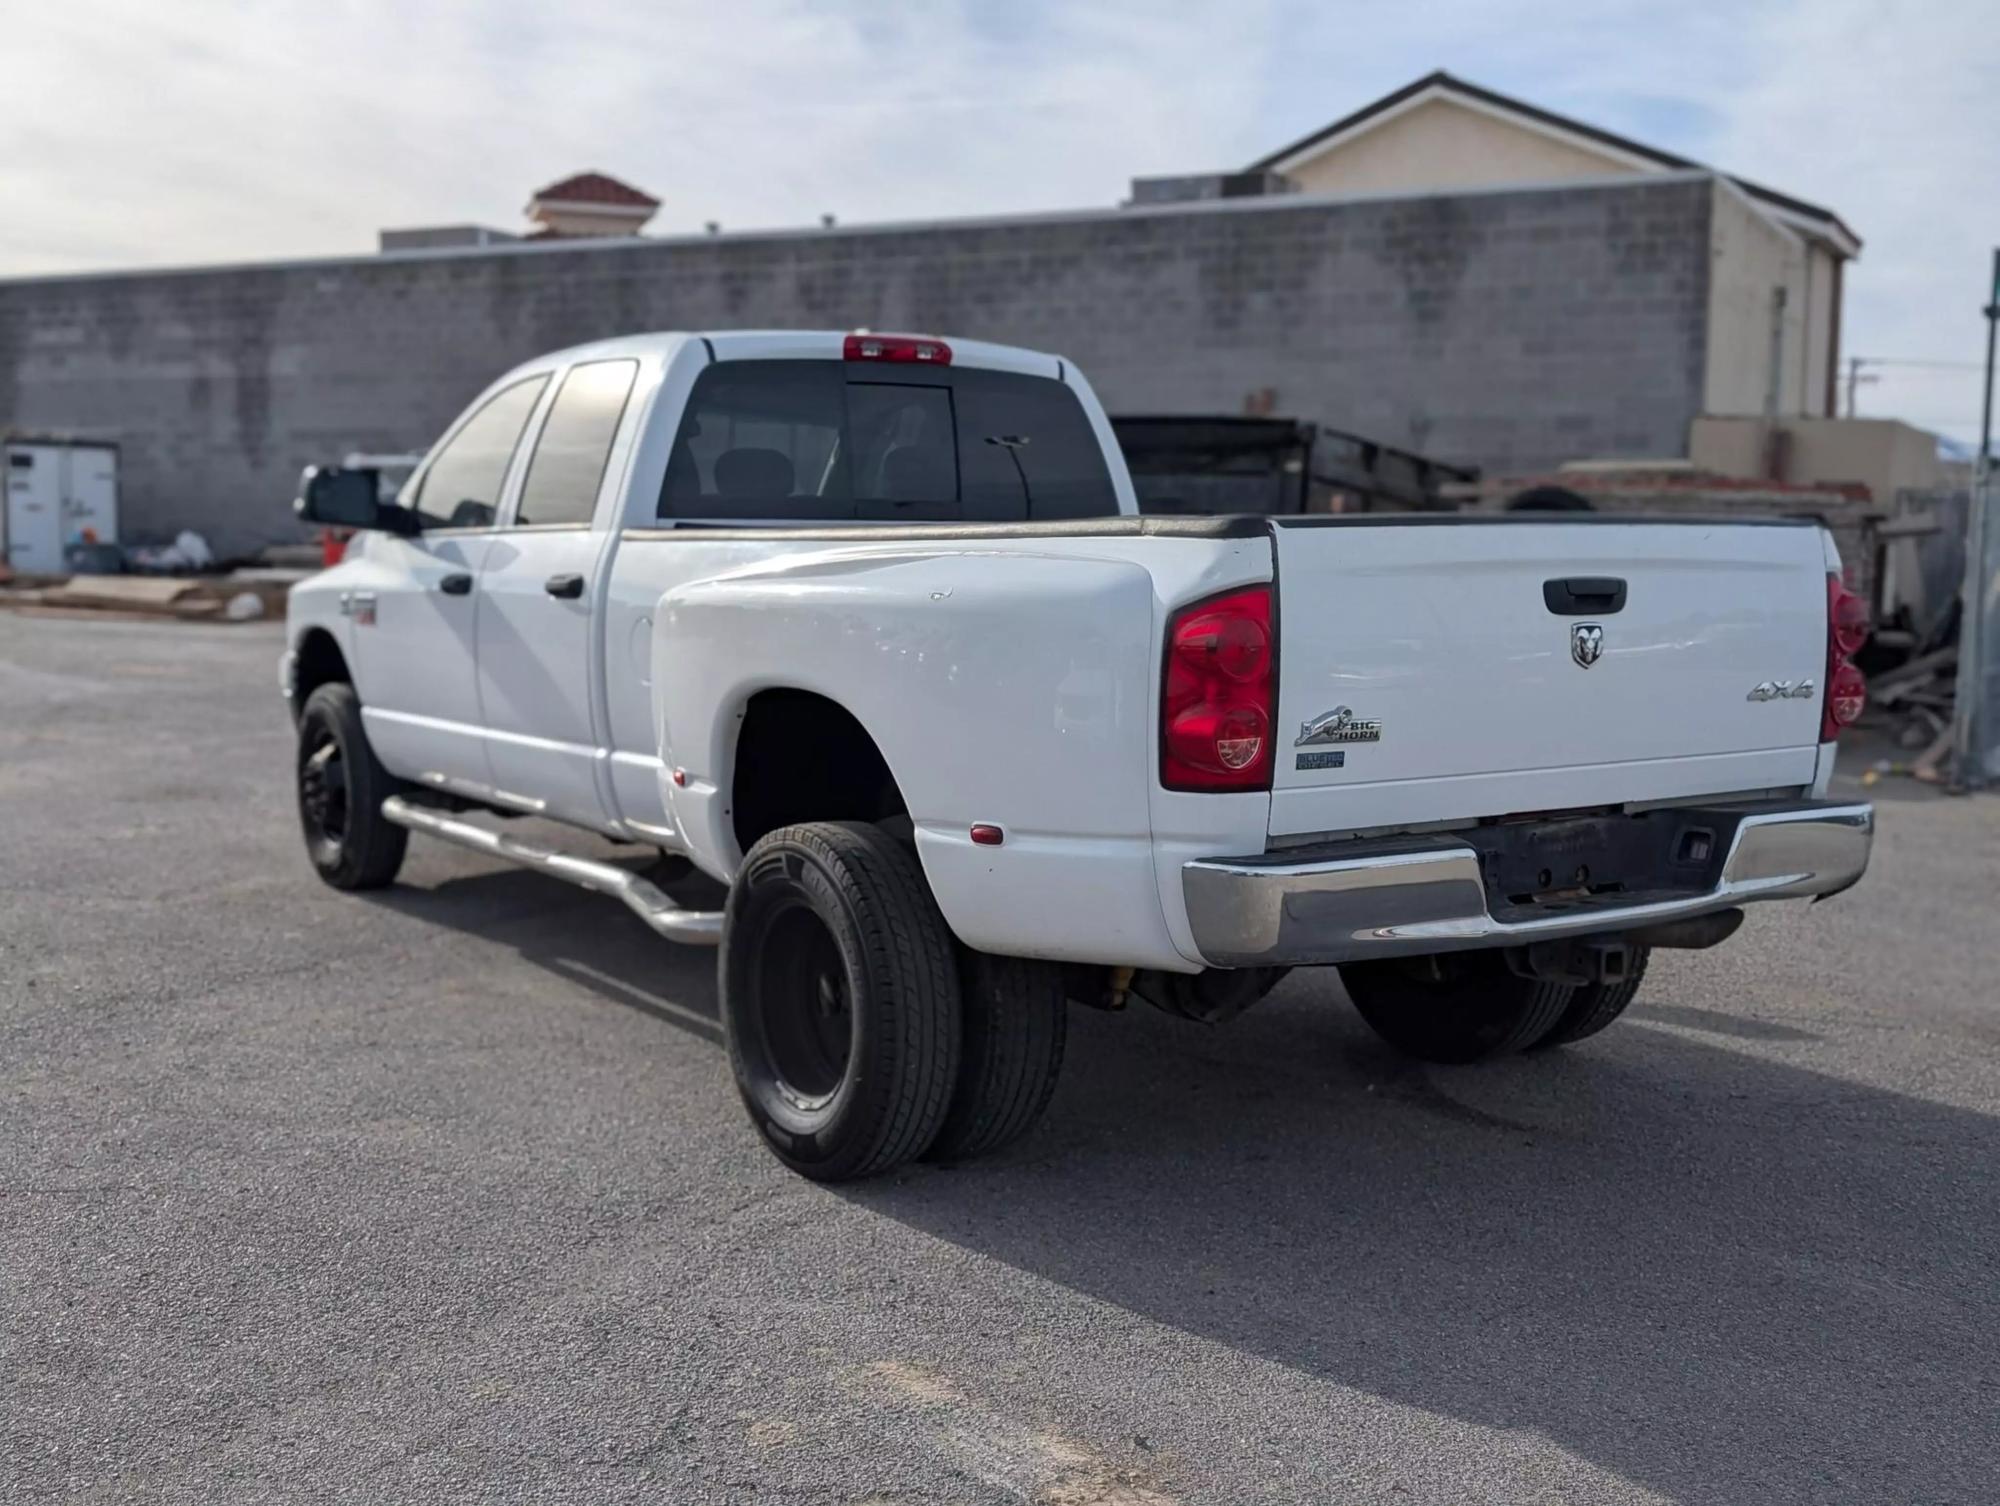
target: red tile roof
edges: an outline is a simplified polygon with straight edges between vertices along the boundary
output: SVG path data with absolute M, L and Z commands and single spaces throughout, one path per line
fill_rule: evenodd
M 584 203 L 633 208 L 657 209 L 660 204 L 659 200 L 608 175 L 594 171 L 577 174 L 536 191 L 532 198 L 532 202 Z

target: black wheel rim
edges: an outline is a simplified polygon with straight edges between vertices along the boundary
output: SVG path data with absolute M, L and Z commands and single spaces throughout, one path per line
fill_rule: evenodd
M 770 918 L 755 975 L 753 1007 L 775 1085 L 800 1108 L 815 1108 L 830 1100 L 845 1077 L 853 1049 L 854 1013 L 846 966 L 831 931 L 809 905 L 795 901 Z
M 308 745 L 300 767 L 300 801 L 302 814 L 312 835 L 330 846 L 337 847 L 344 841 L 348 814 L 348 793 L 347 774 L 338 741 L 329 730 L 321 729 Z

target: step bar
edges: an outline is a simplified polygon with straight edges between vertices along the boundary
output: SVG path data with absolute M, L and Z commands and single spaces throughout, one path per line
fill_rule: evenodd
M 688 945 L 717 946 L 721 941 L 723 917 L 720 911 L 696 911 L 682 907 L 646 878 L 615 864 L 571 855 L 532 841 L 496 832 L 412 803 L 399 795 L 383 800 L 382 817 L 402 827 L 557 877 L 585 889 L 618 898 L 654 931 L 672 941 Z

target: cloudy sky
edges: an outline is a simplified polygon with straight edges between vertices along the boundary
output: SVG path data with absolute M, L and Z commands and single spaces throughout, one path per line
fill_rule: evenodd
M 1643 5 L 1624 0 L 1370 4 L 1168 0 L 585 0 L 441 4 L 418 0 L 62 0 L 16 10 L 4 29 L 5 101 L 0 123 L 0 275 L 369 251 L 378 227 L 470 220 L 514 228 L 529 189 L 585 166 L 624 176 L 666 200 L 654 233 L 804 224 L 829 211 L 849 222 L 1111 204 L 1133 176 L 1238 166 L 1436 67 L 1835 208 L 1867 243 L 1849 284 L 1847 353 L 1947 365 L 1883 365 L 1859 397 L 1862 414 L 1895 414 L 1968 440 L 1976 433 L 1983 287 L 2000 228 L 2000 34 L 1989 0 L 1773 0 Z

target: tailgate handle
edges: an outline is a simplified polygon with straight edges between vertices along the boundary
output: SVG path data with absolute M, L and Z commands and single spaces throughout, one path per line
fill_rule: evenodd
M 1543 588 L 1545 605 L 1551 613 L 1564 616 L 1613 614 L 1621 610 L 1625 603 L 1627 586 L 1622 578 L 1572 577 L 1545 581 Z

